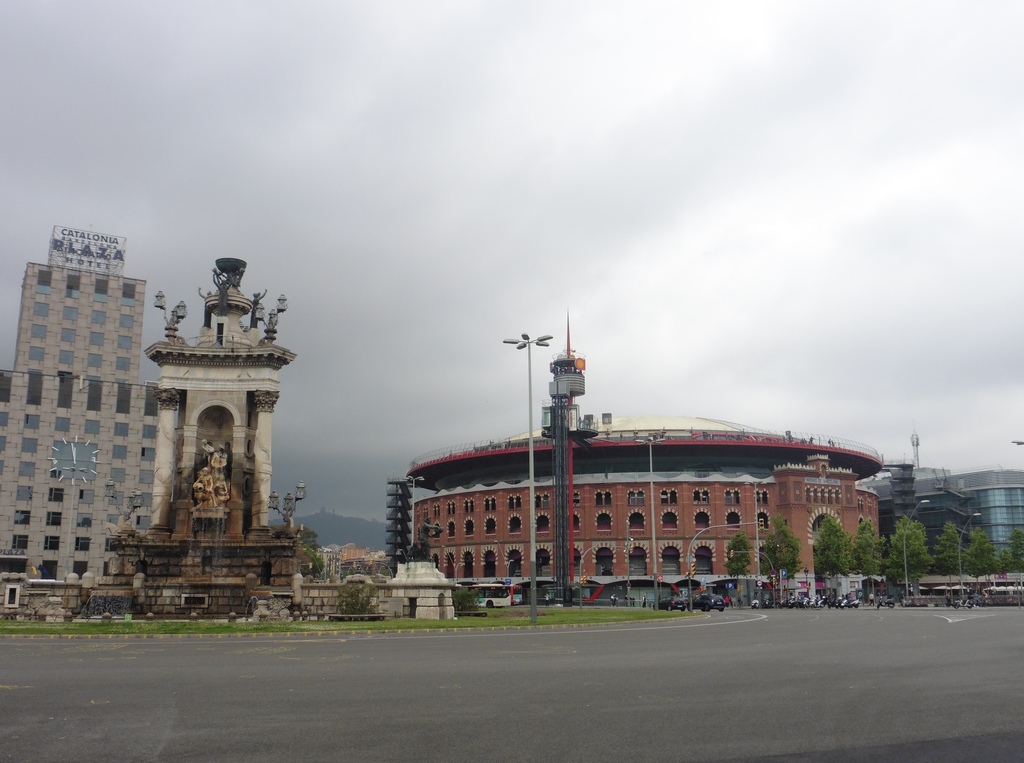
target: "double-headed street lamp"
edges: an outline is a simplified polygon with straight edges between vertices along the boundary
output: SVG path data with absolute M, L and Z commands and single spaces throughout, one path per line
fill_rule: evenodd
M 529 495 L 530 549 L 529 569 L 530 573 L 530 615 L 532 624 L 536 624 L 537 618 L 536 539 L 535 502 L 534 441 L 532 375 L 532 345 L 543 347 L 549 346 L 548 341 L 552 339 L 553 335 L 546 335 L 533 339 L 524 333 L 520 339 L 507 339 L 502 341 L 506 344 L 516 345 L 516 350 L 527 349 L 528 367 L 528 469 Z
M 653 445 L 666 439 L 664 433 L 650 434 L 645 438 L 636 442 L 649 444 L 649 483 L 650 505 L 651 535 L 652 543 L 654 607 L 657 608 L 659 600 L 658 567 L 658 559 L 659 555 L 656 537 L 656 516 L 654 486 L 653 457 Z

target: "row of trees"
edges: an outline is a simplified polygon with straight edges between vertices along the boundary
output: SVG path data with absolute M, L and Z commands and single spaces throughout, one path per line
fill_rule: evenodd
M 814 547 L 815 574 L 832 577 L 856 573 L 864 575 L 884 575 L 890 580 L 917 579 L 932 572 L 952 578 L 962 571 L 972 577 L 984 577 L 1001 572 L 1024 572 L 1024 530 L 1016 529 L 1011 534 L 1008 547 L 997 552 L 985 532 L 979 528 L 971 531 L 966 549 L 961 548 L 961 531 L 952 523 L 946 523 L 933 552 L 928 549 L 925 527 L 922 523 L 903 517 L 897 523 L 893 534 L 883 542 L 870 522 L 862 522 L 853 536 L 846 532 L 838 520 L 826 514 L 822 519 Z M 780 516 L 774 516 L 771 528 L 761 538 L 762 571 L 786 569 L 795 575 L 801 568 L 799 540 Z M 739 577 L 751 574 L 753 548 L 749 538 L 741 531 L 735 534 L 726 547 L 726 569 L 729 575 Z

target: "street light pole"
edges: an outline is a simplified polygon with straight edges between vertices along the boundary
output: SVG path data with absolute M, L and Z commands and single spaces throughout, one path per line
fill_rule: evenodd
M 531 340 L 529 335 L 524 333 L 520 339 L 505 339 L 502 343 L 515 345 L 517 350 L 527 349 L 528 367 L 528 464 L 529 500 L 530 542 L 530 558 L 529 562 L 530 576 L 530 610 L 531 624 L 537 624 L 537 595 L 536 550 L 535 493 L 534 446 L 532 371 L 532 345 L 547 347 L 552 335 L 545 335 Z
M 962 596 L 963 593 L 963 574 L 961 549 L 965 534 L 972 520 L 976 517 L 981 516 L 981 512 L 974 512 L 968 519 L 960 533 L 958 541 L 958 557 L 959 579 L 959 589 Z
M 905 596 L 906 600 L 910 600 L 909 585 L 909 577 L 907 553 L 906 539 L 909 531 L 910 523 L 914 515 L 921 506 L 930 502 L 927 498 L 918 503 L 907 518 L 908 520 L 904 528 L 903 539 L 903 550 L 905 578 Z
M 626 606 L 631 608 L 630 597 L 631 592 L 630 569 L 630 557 L 634 540 L 630 537 L 627 536 L 626 555 L 626 576 L 627 580 L 626 595 Z
M 657 522 L 655 504 L 653 461 L 653 444 L 663 441 L 664 436 L 657 437 L 653 434 L 649 434 L 645 439 L 637 442 L 647 442 L 649 449 L 649 485 L 651 529 L 652 547 L 654 607 L 657 608 L 659 600 L 658 565 L 658 559 L 659 555 L 656 537 L 656 528 Z

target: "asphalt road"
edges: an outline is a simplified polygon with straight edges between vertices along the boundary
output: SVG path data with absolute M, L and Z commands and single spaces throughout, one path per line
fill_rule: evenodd
M 1024 612 L 994 608 L 982 610 L 730 611 L 696 619 L 637 625 L 326 637 L 107 639 L 0 639 L 0 761 L 52 761 L 666 761 L 1017 761 L 1024 758 Z

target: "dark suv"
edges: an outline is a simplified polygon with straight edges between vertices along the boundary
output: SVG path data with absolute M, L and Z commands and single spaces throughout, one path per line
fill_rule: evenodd
M 687 598 L 680 596 L 674 596 L 672 597 L 665 597 L 661 598 L 658 604 L 658 609 L 663 610 L 670 610 L 683 611 L 687 610 Z
M 707 593 L 703 593 L 696 596 L 693 601 L 693 610 L 699 610 L 706 612 L 717 608 L 720 612 L 724 612 L 725 605 L 723 597 L 716 595 Z

